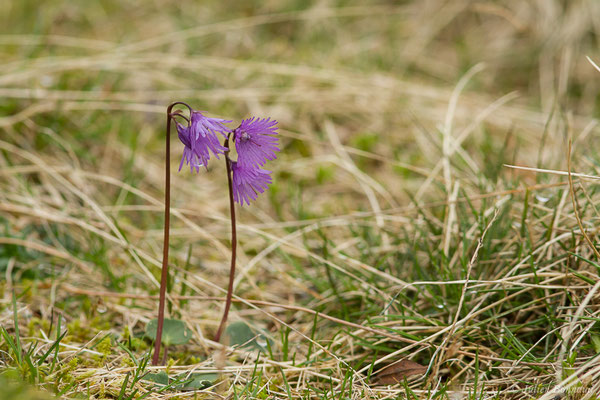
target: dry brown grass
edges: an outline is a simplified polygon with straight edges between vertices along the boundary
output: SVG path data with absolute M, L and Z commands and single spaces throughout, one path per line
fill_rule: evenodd
M 107 333 L 139 332 L 154 315 L 161 254 L 163 173 L 162 130 L 166 104 L 182 99 L 211 114 L 239 119 L 247 115 L 272 116 L 279 121 L 284 150 L 273 167 L 277 181 L 271 193 L 240 212 L 238 273 L 232 320 L 243 320 L 266 331 L 272 341 L 272 355 L 227 347 L 221 385 L 196 393 L 171 391 L 146 398 L 228 398 L 248 387 L 269 398 L 505 398 L 554 397 L 551 387 L 582 387 L 573 398 L 594 398 L 600 390 L 598 265 L 595 256 L 597 209 L 598 144 L 597 103 L 600 75 L 584 56 L 596 61 L 600 3 L 591 0 L 522 2 L 416 1 L 401 5 L 280 2 L 107 1 L 76 4 L 54 0 L 39 6 L 30 0 L 0 4 L 0 23 L 9 30 L 0 36 L 0 215 L 5 226 L 0 234 L 0 269 L 4 274 L 1 325 L 12 328 L 11 290 L 23 295 L 18 304 L 24 344 L 39 340 L 38 355 L 53 343 L 41 321 L 79 321 L 90 332 L 68 336 L 57 358 L 75 386 L 58 385 L 66 399 L 79 392 L 91 398 L 118 397 L 126 373 L 132 370 L 126 353 L 117 347 L 100 363 L 92 347 Z M 183 319 L 194 332 L 193 343 L 173 353 L 172 372 L 213 372 L 219 365 L 221 346 L 209 340 L 219 321 L 227 276 L 229 240 L 228 210 L 222 165 L 215 163 L 208 174 L 173 173 L 172 267 L 175 272 L 171 313 Z M 429 366 L 427 376 L 411 378 L 408 385 L 376 386 L 367 378 L 368 372 L 405 357 Z M 573 183 L 553 171 L 567 172 L 567 142 L 572 139 Z M 4 342 L 0 361 L 6 370 L 15 366 Z M 70 372 L 67 365 L 76 355 L 82 361 Z M 289 340 L 289 359 L 284 359 L 284 336 Z M 258 370 L 263 374 L 261 383 L 250 383 Z M 137 385 L 143 394 L 151 386 L 144 381 Z M 508 168 L 503 164 L 526 166 L 532 170 Z M 174 144 L 172 157 L 178 160 L 180 148 Z M 535 394 L 525 389 L 547 384 Z M 52 390 L 52 379 L 40 385 Z

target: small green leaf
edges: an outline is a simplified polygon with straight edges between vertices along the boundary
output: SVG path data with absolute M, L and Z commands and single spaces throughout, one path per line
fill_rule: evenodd
M 157 373 L 152 373 L 148 374 L 143 377 L 143 380 L 149 381 L 162 385 L 168 385 L 169 381 L 169 378 L 166 372 L 162 371 L 161 371 Z
M 177 377 L 178 379 L 187 382 L 178 388 L 182 390 L 194 390 L 205 389 L 213 385 L 217 380 L 219 376 L 215 373 L 194 373 L 187 377 L 185 373 Z
M 225 335 L 228 340 L 228 344 L 231 346 L 239 346 L 249 348 L 247 347 L 265 350 L 267 338 L 263 334 L 254 332 L 249 325 L 242 321 L 237 321 L 228 325 L 225 331 Z
M 165 346 L 185 344 L 191 339 L 193 332 L 187 327 L 183 321 L 175 319 L 164 319 L 164 322 L 162 336 L 162 342 Z M 157 319 L 153 319 L 146 325 L 145 335 L 152 340 L 156 340 L 157 325 Z

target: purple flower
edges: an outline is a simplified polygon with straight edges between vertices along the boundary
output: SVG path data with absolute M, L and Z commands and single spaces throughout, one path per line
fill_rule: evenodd
M 204 166 L 210 157 L 209 149 L 218 158 L 218 154 L 223 154 L 227 149 L 220 144 L 217 134 L 218 132 L 226 139 L 230 129 L 224 126 L 223 123 L 232 122 L 224 119 L 212 118 L 205 117 L 200 111 L 193 111 L 191 117 L 191 149 L 199 155 L 203 161 Z
M 196 169 L 197 173 L 200 166 L 206 166 L 210 157 L 210 151 L 218 158 L 218 154 L 223 154 L 227 149 L 219 143 L 218 132 L 226 138 L 230 129 L 224 126 L 223 123 L 232 122 L 222 119 L 205 117 L 201 112 L 193 111 L 191 117 L 190 128 L 177 123 L 178 137 L 185 146 L 179 170 L 181 170 L 183 163 L 189 164 L 192 172 Z
M 192 142 L 191 137 L 190 128 L 179 123 L 176 123 L 178 134 L 179 139 L 184 145 L 183 155 L 180 163 L 179 170 L 180 172 L 184 162 L 189 165 L 190 165 L 190 169 L 193 174 L 195 168 L 197 173 L 200 166 L 206 165 L 207 160 L 209 155 L 207 149 L 205 154 L 200 152 L 199 154 L 198 149 L 199 148 L 192 150 Z
M 231 162 L 233 177 L 232 176 L 233 196 L 235 201 L 242 205 L 246 202 L 249 206 L 251 200 L 256 200 L 258 196 L 258 193 L 262 193 L 268 188 L 268 184 L 272 183 L 271 171 L 269 171 L 254 167 L 250 167 L 242 165 L 238 162 Z
M 248 167 L 259 167 L 264 165 L 267 160 L 272 160 L 276 159 L 275 151 L 281 151 L 277 146 L 278 142 L 277 133 L 276 120 L 253 118 L 242 120 L 241 124 L 238 128 L 234 130 L 234 137 L 238 158 L 239 164 Z
M 216 139 L 216 133 L 220 133 L 225 138 L 227 138 L 227 133 L 231 132 L 230 129 L 223 125 L 223 123 L 229 123 L 233 121 L 216 118 L 212 118 L 206 117 L 199 111 L 193 111 L 191 117 L 191 128 L 197 139 L 199 137 L 207 137 L 214 136 Z

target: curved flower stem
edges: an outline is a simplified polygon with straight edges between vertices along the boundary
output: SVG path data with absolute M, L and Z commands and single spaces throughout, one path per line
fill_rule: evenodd
M 229 283 L 226 298 L 224 313 L 215 337 L 214 341 L 219 342 L 227 321 L 229 311 L 231 306 L 232 300 L 236 261 L 237 236 L 236 229 L 236 222 L 234 200 L 233 196 L 232 175 L 231 161 L 229 157 L 229 151 L 226 151 L 225 158 L 227 171 L 229 196 L 231 223 L 231 250 L 232 252 L 229 279 Z M 229 136 L 223 145 L 229 150 Z
M 157 324 L 157 329 L 152 362 L 152 365 L 159 365 L 159 358 L 164 320 L 164 311 L 166 300 L 166 292 L 168 276 L 168 263 L 169 241 L 170 211 L 170 149 L 171 121 L 176 114 L 170 113 L 175 105 L 184 105 L 191 111 L 191 107 L 185 103 L 181 102 L 176 102 L 169 105 L 167 109 L 166 141 L 165 144 L 165 205 L 164 228 L 163 255 L 159 300 L 159 304 Z
M 190 123 L 190 119 L 180 113 L 180 110 L 177 110 L 173 113 L 169 115 L 173 118 L 178 117 L 185 119 L 184 120 L 188 123 L 188 127 Z

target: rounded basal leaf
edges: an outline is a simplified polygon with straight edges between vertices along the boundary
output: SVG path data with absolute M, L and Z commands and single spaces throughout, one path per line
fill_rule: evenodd
M 146 374 L 143 378 L 144 380 L 153 382 L 165 386 L 169 384 L 169 378 L 166 372 L 162 371 L 159 372 Z
M 219 377 L 219 375 L 215 373 L 194 373 L 189 376 L 183 374 L 177 377 L 177 379 L 186 382 L 178 388 L 182 390 L 196 390 L 205 389 L 215 384 L 215 383 Z
M 215 384 L 219 377 L 219 375 L 215 373 L 193 373 L 188 375 L 187 373 L 180 374 L 174 377 L 169 377 L 167 373 L 163 371 L 146 374 L 143 378 L 143 380 L 149 381 L 157 384 L 161 386 L 166 386 L 171 384 L 172 389 L 185 391 L 192 390 L 198 390 L 205 389 Z
M 166 346 L 175 345 L 179 345 L 187 343 L 192 338 L 192 331 L 187 327 L 183 321 L 175 319 L 164 319 L 162 338 L 161 342 Z M 157 319 L 153 319 L 146 325 L 145 336 L 152 340 L 156 340 L 156 335 L 158 322 Z
M 249 325 L 242 321 L 237 321 L 228 325 L 225 331 L 225 335 L 227 340 L 228 345 L 232 346 L 247 347 L 245 348 L 265 349 L 266 347 L 267 338 L 262 334 L 253 330 Z

